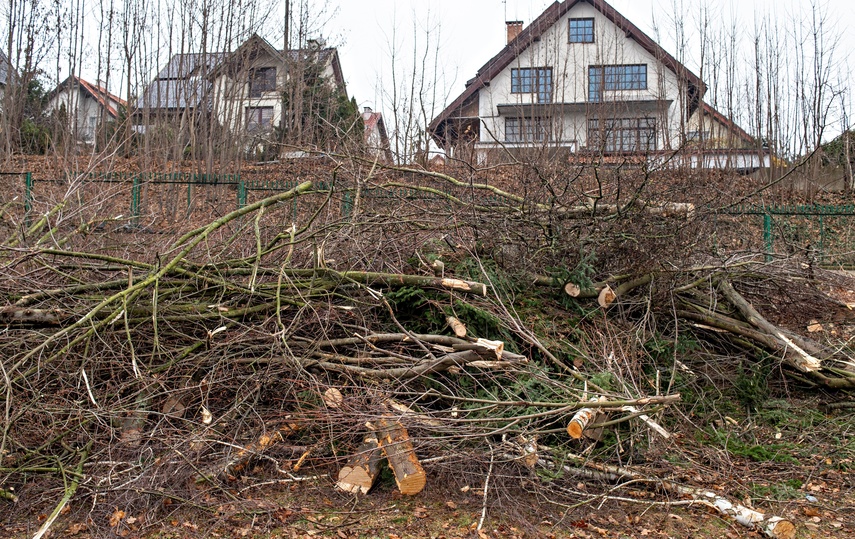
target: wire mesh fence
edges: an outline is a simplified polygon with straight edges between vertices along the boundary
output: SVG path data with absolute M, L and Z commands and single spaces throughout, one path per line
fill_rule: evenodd
M 306 178 L 276 179 L 248 178 L 233 174 L 96 172 L 56 179 L 35 179 L 32 172 L 0 172 L 0 178 L 7 184 L 0 199 L 7 223 L 29 228 L 34 220 L 58 211 L 77 214 L 79 222 L 115 221 L 114 226 L 119 231 L 174 229 L 210 220 L 275 193 L 287 191 L 299 185 Z M 744 204 L 705 212 L 706 218 L 712 219 L 713 242 L 719 250 L 744 250 L 765 253 L 767 257 L 801 257 L 812 263 L 834 267 L 855 267 L 855 205 L 766 205 Z M 349 220 L 357 206 L 367 213 L 390 213 L 404 220 L 411 211 L 450 217 L 462 203 L 470 206 L 494 208 L 519 204 L 499 194 L 476 193 L 461 187 L 407 177 L 400 181 L 363 185 L 351 180 L 320 180 L 314 182 L 314 191 L 325 196 L 326 219 Z M 310 218 L 318 203 L 298 197 L 279 210 L 283 224 L 297 223 Z

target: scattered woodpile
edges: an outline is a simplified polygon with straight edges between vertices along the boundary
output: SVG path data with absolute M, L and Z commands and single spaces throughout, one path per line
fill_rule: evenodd
M 855 363 L 843 348 L 834 348 L 816 341 L 807 335 L 775 325 L 765 318 L 732 284 L 732 279 L 740 279 L 747 283 L 780 281 L 782 287 L 792 287 L 792 291 L 782 290 L 782 293 L 804 293 L 812 289 L 815 281 L 803 274 L 787 272 L 777 275 L 768 269 L 759 271 L 752 266 L 743 270 L 736 268 L 726 272 L 723 268 L 704 268 L 699 271 L 688 269 L 677 274 L 684 282 L 671 282 L 672 293 L 676 306 L 674 316 L 686 322 L 696 331 L 709 332 L 728 339 L 734 346 L 750 354 L 765 353 L 780 358 L 789 375 L 803 382 L 833 389 L 855 389 Z M 622 276 L 611 282 L 601 282 L 583 291 L 576 283 L 569 282 L 562 285 L 566 295 L 575 298 L 596 297 L 600 308 L 607 309 L 620 297 L 637 288 L 650 285 L 657 275 L 651 273 L 638 277 Z M 816 291 L 811 298 L 805 298 L 811 309 L 823 308 L 847 312 L 853 307 L 824 293 Z M 827 272 L 826 277 L 831 281 L 838 280 L 839 276 Z
M 50 503 L 31 483 L 34 476 L 62 477 L 62 471 L 77 470 L 64 489 L 57 511 L 80 494 L 126 505 L 156 506 L 166 498 L 205 506 L 205 494 L 233 500 L 252 485 L 241 487 L 241 478 L 271 472 L 279 483 L 304 481 L 330 471 L 336 486 L 345 493 L 368 495 L 387 466 L 400 493 L 413 496 L 430 487 L 436 469 L 451 455 L 486 459 L 535 478 L 537 471 L 560 470 L 602 480 L 657 480 L 652 488 L 692 499 L 776 538 L 793 538 L 793 523 L 748 508 L 708 491 L 576 455 L 597 443 L 605 429 L 626 429 L 623 434 L 650 444 L 673 443 L 665 410 L 682 400 L 668 385 L 624 377 L 608 363 L 629 362 L 612 351 L 593 352 L 563 335 L 550 343 L 536 335 L 499 279 L 495 263 L 459 241 L 440 236 L 447 262 L 422 256 L 429 226 L 409 213 L 406 232 L 413 252 L 382 254 L 370 246 L 403 229 L 401 213 L 384 219 L 368 214 L 324 220 L 323 211 L 332 194 L 307 183 L 248 205 L 168 242 L 150 246 L 150 258 L 127 257 L 121 245 L 99 250 L 90 236 L 75 244 L 82 229 L 52 231 L 47 217 L 4 243 L 0 342 L 6 409 L 0 454 L 0 498 L 44 505 Z M 845 351 L 807 337 L 770 320 L 750 299 L 766 287 L 796 295 L 810 293 L 834 306 L 800 271 L 753 262 L 626 273 L 596 282 L 533 275 L 527 268 L 514 274 L 550 293 L 548 301 L 571 301 L 592 316 L 632 318 L 639 303 L 648 314 L 672 318 L 716 347 L 778 358 L 787 374 L 804 383 L 836 389 L 855 389 L 855 370 Z M 632 210 L 649 219 L 694 220 L 697 209 L 692 204 L 569 205 L 550 217 L 547 203 L 525 206 L 525 200 L 487 185 L 476 188 L 505 198 L 494 208 L 457 198 L 449 203 L 473 210 L 477 223 L 518 223 L 531 218 L 533 230 L 554 216 L 569 220 L 611 218 Z M 310 222 L 282 227 L 281 207 L 300 196 L 316 203 Z M 297 475 L 311 466 L 314 476 Z

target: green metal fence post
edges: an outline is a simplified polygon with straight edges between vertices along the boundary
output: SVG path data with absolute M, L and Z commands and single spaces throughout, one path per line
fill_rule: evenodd
M 25 225 L 28 229 L 31 225 L 31 218 L 30 214 L 32 207 L 33 193 L 32 195 L 33 184 L 32 173 L 28 171 L 25 175 L 25 195 L 24 199 L 25 215 Z
M 345 218 L 349 217 L 352 210 L 352 202 L 350 192 L 346 191 L 343 196 L 342 207 L 342 217 Z
M 140 176 L 136 174 L 133 178 L 133 181 L 131 197 L 132 197 L 131 204 L 131 214 L 135 224 L 138 222 L 140 214 Z
M 819 217 L 820 234 L 819 251 L 817 255 L 818 260 L 821 264 L 824 260 L 825 234 L 824 217 L 821 213 Z
M 769 212 L 763 214 L 763 234 L 766 253 L 766 261 L 768 262 L 772 261 L 773 247 L 772 216 Z
M 238 199 L 238 209 L 243 208 L 246 204 L 246 187 L 243 180 L 239 180 L 238 185 L 237 195 Z

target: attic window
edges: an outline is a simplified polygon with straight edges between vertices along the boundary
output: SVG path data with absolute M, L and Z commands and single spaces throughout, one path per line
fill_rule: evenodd
M 255 69 L 250 72 L 249 83 L 250 87 L 249 91 L 251 97 L 262 97 L 264 93 L 268 92 L 275 91 L 276 87 L 276 67 L 264 67 Z
M 571 18 L 569 21 L 569 43 L 594 43 L 594 18 Z

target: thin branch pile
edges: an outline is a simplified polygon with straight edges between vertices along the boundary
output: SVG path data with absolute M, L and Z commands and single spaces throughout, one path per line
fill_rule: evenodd
M 549 343 L 533 332 L 517 309 L 495 261 L 465 244 L 479 245 L 474 232 L 450 238 L 441 214 L 413 210 L 403 219 L 409 200 L 383 214 L 356 210 L 346 219 L 329 211 L 335 189 L 318 191 L 308 181 L 291 190 L 256 201 L 169 241 L 153 239 L 144 258 L 130 256 L 133 245 L 96 244 L 80 226 L 63 228 L 46 218 L 4 243 L 0 340 L 5 411 L 0 449 L 1 497 L 61 511 L 71 499 L 106 499 L 104 512 L 118 506 L 144 511 L 180 500 L 211 511 L 225 501 L 235 505 L 255 483 L 239 488 L 241 478 L 273 474 L 277 483 L 307 480 L 299 471 L 310 467 L 346 493 L 369 493 L 387 464 L 401 493 L 415 495 L 431 485 L 433 474 L 455 472 L 489 453 L 491 471 L 499 448 L 506 454 L 500 463 L 521 477 L 562 467 L 591 472 L 591 461 L 558 458 L 569 444 L 595 444 L 604 428 L 627 427 L 632 441 L 674 443 L 662 412 L 682 400 L 676 391 L 621 373 L 628 361 L 607 350 L 595 353 L 565 336 Z M 737 290 L 728 271 L 693 269 L 669 272 L 659 269 L 596 282 L 577 282 L 553 276 L 532 279 L 591 312 L 626 310 L 630 318 L 640 295 L 653 304 L 668 278 L 677 317 L 696 331 L 725 335 L 732 347 L 775 355 L 801 380 L 836 388 L 852 388 L 855 377 L 844 354 L 770 323 Z M 504 205 L 469 204 L 461 197 L 440 201 L 472 210 L 470 226 L 513 226 L 521 235 L 520 250 L 553 218 L 581 227 L 580 218 L 610 219 L 632 210 L 648 219 L 694 218 L 694 205 L 654 206 L 638 203 L 590 207 L 576 202 L 555 211 L 489 186 L 479 187 L 504 197 Z M 788 521 L 727 509 L 718 499 L 707 502 L 773 537 L 793 537 Z M 306 221 L 285 226 L 288 205 L 297 198 L 312 210 L 289 213 Z M 707 496 L 668 479 L 663 488 L 691 498 Z M 446 261 L 424 257 L 429 242 L 444 245 Z M 611 481 L 638 477 L 602 467 L 603 478 Z M 53 487 L 64 473 L 73 477 L 57 499 Z M 398 244 L 400 252 L 378 252 Z

